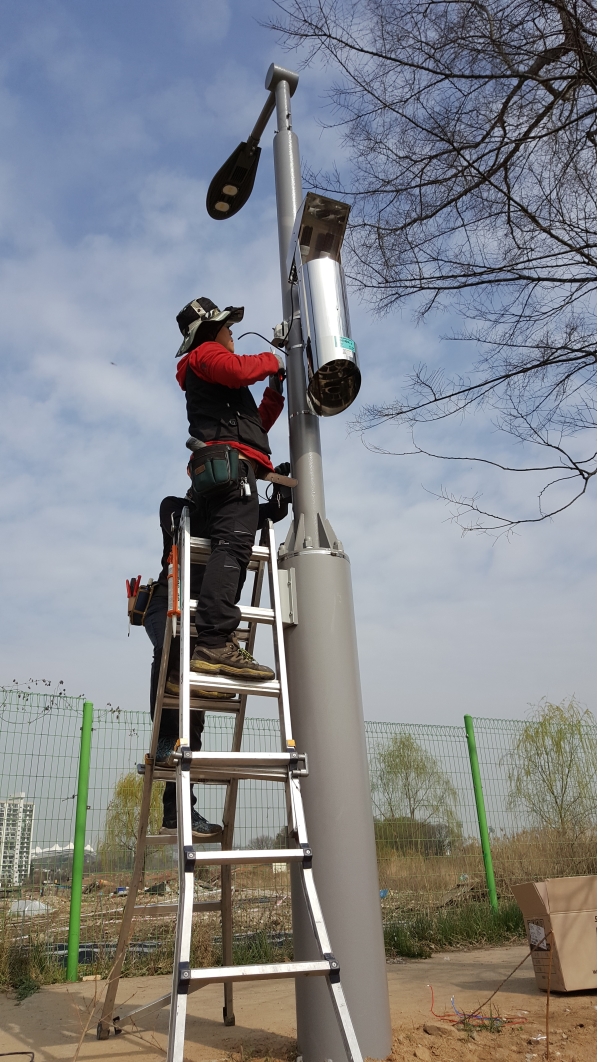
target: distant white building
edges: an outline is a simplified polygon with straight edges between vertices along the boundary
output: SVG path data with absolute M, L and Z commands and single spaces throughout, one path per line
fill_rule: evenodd
M 0 801 L 0 882 L 5 885 L 20 886 L 29 873 L 34 815 L 34 802 L 25 799 L 25 792 Z

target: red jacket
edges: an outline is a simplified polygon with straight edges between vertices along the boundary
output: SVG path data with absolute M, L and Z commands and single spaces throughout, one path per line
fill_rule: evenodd
M 182 357 L 177 366 L 176 376 L 180 387 L 184 390 L 187 371 L 191 370 L 195 375 L 209 383 L 216 383 L 232 388 L 240 388 L 262 380 L 279 370 L 279 362 L 275 355 L 269 352 L 252 355 L 239 355 L 231 353 L 218 342 L 204 342 Z M 267 387 L 258 409 L 263 428 L 267 433 L 278 418 L 284 406 L 284 397 L 271 388 Z M 207 445 L 227 442 L 241 453 L 271 471 L 273 466 L 266 455 L 236 440 L 221 440 L 208 442 Z

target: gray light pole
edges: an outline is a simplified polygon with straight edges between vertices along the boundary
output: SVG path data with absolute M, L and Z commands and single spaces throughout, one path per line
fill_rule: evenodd
M 283 310 L 284 320 L 291 325 L 286 340 L 290 450 L 293 475 L 299 480 L 293 496 L 294 522 L 280 551 L 280 568 L 294 571 L 296 624 L 286 629 L 285 639 L 293 729 L 298 748 L 308 753 L 310 776 L 301 782 L 309 837 L 314 853 L 314 874 L 331 942 L 340 964 L 342 983 L 363 1056 L 381 1060 L 390 1053 L 392 1042 L 378 880 L 349 560 L 326 517 L 319 424 L 307 401 L 302 332 L 296 289 L 289 284 L 287 258 L 293 227 L 302 199 L 298 141 L 292 130 L 290 100 L 299 76 L 273 64 L 267 73 L 266 88 L 272 93 L 248 142 L 244 160 L 249 160 L 275 104 L 277 117 L 274 152 Z M 301 978 L 296 981 L 298 1041 L 304 1062 L 342 1061 L 346 1056 L 325 983 L 315 978 Z M 295 959 L 318 958 L 298 875 L 292 879 Z M 215 202 L 215 211 L 228 208 L 226 195 Z

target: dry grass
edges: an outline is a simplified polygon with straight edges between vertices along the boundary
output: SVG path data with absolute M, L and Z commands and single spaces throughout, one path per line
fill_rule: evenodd
M 588 834 L 575 838 L 563 837 L 555 831 L 529 831 L 510 838 L 493 839 L 492 850 L 501 910 L 497 919 L 490 914 L 480 846 L 472 843 L 458 848 L 448 855 L 401 854 L 384 845 L 379 852 L 380 889 L 388 892 L 381 902 L 389 951 L 401 954 L 421 954 L 438 947 L 511 940 L 521 932 L 520 919 L 512 901 L 511 883 L 596 872 L 595 839 Z M 8 914 L 14 895 L 0 900 L 0 983 L 24 992 L 37 984 L 64 980 L 64 965 L 52 953 L 52 948 L 67 942 L 70 894 L 65 888 L 31 886 L 20 891 L 22 899 L 40 899 L 51 908 L 46 916 L 27 918 Z M 291 928 L 290 883 L 288 869 L 274 873 L 270 867 L 241 867 L 234 873 L 234 950 L 236 962 L 269 961 L 291 954 Z M 128 870 L 112 870 L 86 876 L 82 901 L 81 946 L 94 944 L 95 952 L 82 972 L 106 975 L 110 967 L 122 916 L 125 896 L 113 894 L 116 887 L 128 885 Z M 128 975 L 170 973 L 172 966 L 174 915 L 136 919 L 133 940 L 124 971 Z M 216 965 L 221 961 L 221 928 L 218 914 L 205 913 L 194 916 L 193 964 Z M 145 886 L 161 890 L 161 894 L 140 893 L 138 903 L 176 902 L 178 891 L 176 868 L 166 864 L 145 874 Z M 196 899 L 219 899 L 219 868 L 206 866 L 197 877 Z

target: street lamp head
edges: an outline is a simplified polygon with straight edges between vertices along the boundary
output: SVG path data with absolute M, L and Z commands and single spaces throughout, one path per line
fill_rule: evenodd
M 341 251 L 350 209 L 348 204 L 310 192 L 299 209 L 291 238 L 287 262 L 289 281 L 298 285 L 302 331 L 305 349 L 309 401 L 315 413 L 321 416 L 331 416 L 343 411 L 355 400 L 361 385 L 356 345 L 352 338 L 346 289 L 341 259 Z
M 208 191 L 206 201 L 207 212 L 213 219 L 220 220 L 233 216 L 245 205 L 252 191 L 258 166 L 261 149 L 251 136 L 248 141 L 239 145 L 212 179 Z
M 212 180 L 208 190 L 206 204 L 208 213 L 215 221 L 231 217 L 243 207 L 252 192 L 260 156 L 259 140 L 274 110 L 276 85 L 283 81 L 287 83 L 291 97 L 297 86 L 299 78 L 297 74 L 272 63 L 266 77 L 266 87 L 269 92 L 269 96 L 247 141 L 240 144 L 219 170 Z

